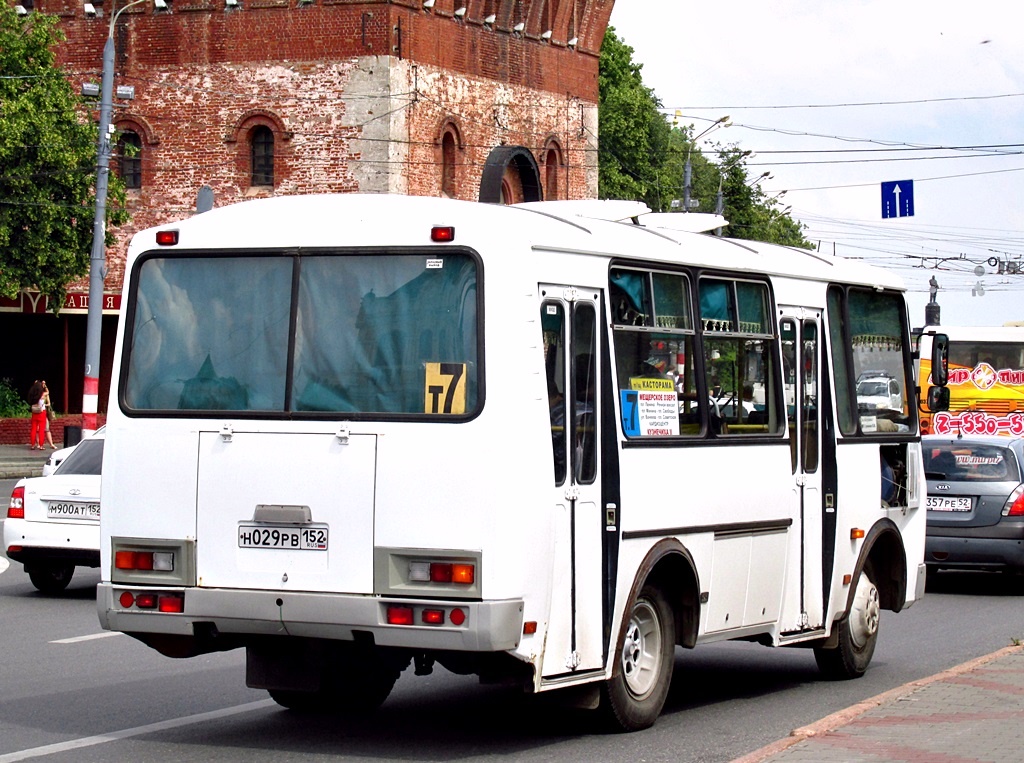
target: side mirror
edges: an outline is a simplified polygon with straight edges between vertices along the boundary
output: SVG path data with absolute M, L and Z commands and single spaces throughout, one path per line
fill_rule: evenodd
M 950 395 L 950 391 L 948 387 L 944 386 L 931 386 L 928 390 L 926 403 L 928 411 L 933 412 L 947 411 L 949 407 Z
M 932 338 L 931 369 L 932 384 L 944 388 L 948 382 L 948 360 L 949 344 L 948 335 L 936 333 Z M 946 398 L 946 407 L 935 409 L 931 407 L 931 396 L 929 393 L 929 408 L 933 410 L 946 410 L 948 406 L 948 392 Z

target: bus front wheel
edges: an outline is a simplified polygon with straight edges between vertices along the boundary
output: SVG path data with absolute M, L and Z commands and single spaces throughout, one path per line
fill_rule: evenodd
M 814 653 L 819 669 L 827 678 L 839 680 L 857 678 L 864 674 L 872 658 L 878 636 L 880 613 L 879 592 L 866 568 L 858 578 L 854 598 L 849 612 L 836 626 L 838 630 L 838 645 L 833 648 L 815 648 Z
M 631 606 L 627 621 L 617 646 L 612 676 L 602 687 L 602 709 L 614 724 L 623 731 L 639 730 L 651 726 L 659 716 L 666 700 L 673 672 L 675 636 L 674 614 L 663 593 L 655 586 L 645 585 Z

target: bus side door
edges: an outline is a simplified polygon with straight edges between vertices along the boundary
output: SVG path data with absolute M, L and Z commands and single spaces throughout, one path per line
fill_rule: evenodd
M 821 406 L 822 399 L 820 361 L 821 311 L 786 306 L 781 309 L 780 328 L 783 348 L 789 433 L 794 496 L 799 506 L 800 571 L 799 580 L 800 622 L 785 621 L 783 631 L 799 631 L 822 628 L 824 624 L 823 573 L 822 569 L 824 512 L 835 511 L 835 506 L 829 508 L 823 500 L 821 457 L 822 445 Z
M 554 551 L 548 627 L 541 674 L 546 679 L 576 675 L 583 671 L 603 669 L 602 590 L 603 573 L 602 552 L 603 523 L 599 462 L 600 419 L 598 318 L 599 293 L 592 289 L 541 285 L 541 318 L 550 409 L 553 463 L 553 507 Z

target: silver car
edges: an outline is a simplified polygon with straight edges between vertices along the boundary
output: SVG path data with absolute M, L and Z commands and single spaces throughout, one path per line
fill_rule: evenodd
M 921 438 L 928 489 L 927 502 L 927 532 L 925 561 L 930 571 L 942 569 L 966 569 L 1024 571 L 1024 439 L 999 436 L 970 436 L 932 435 Z

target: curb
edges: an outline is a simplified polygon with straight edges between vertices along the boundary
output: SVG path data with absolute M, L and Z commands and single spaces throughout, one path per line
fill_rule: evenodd
M 731 763 L 760 763 L 798 743 L 829 732 L 846 725 L 865 713 L 877 707 L 900 699 L 930 684 L 969 672 L 989 662 L 1024 649 L 1024 644 L 1005 647 L 995 652 L 958 665 L 937 674 L 910 682 L 860 702 L 850 707 L 827 716 L 811 724 L 793 730 L 789 736 L 772 743 L 739 758 L 734 759 Z
M 16 479 L 42 476 L 42 465 L 33 464 L 30 466 L 0 466 L 0 479 Z

